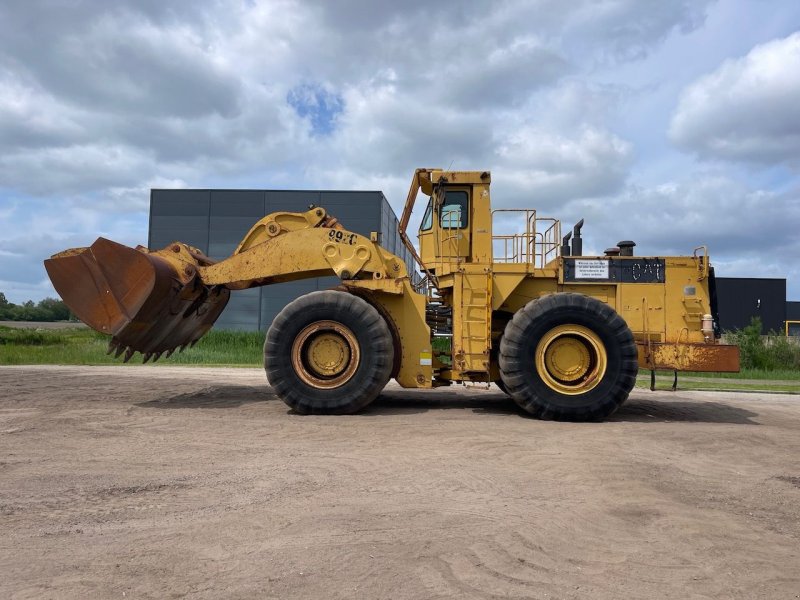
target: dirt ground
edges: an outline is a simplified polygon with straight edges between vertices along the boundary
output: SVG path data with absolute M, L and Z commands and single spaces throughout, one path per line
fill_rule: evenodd
M 598 424 L 563 424 L 526 419 L 501 392 L 456 388 L 417 393 L 392 386 L 364 414 L 344 417 L 305 417 L 292 414 L 271 392 L 261 370 L 157 367 L 0 367 L 0 598 L 627 598 L 800 598 L 800 396 L 694 392 L 636 392 L 612 420 Z

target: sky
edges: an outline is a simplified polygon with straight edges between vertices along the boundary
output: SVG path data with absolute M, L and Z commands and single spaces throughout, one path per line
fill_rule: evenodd
M 718 276 L 787 278 L 787 299 L 800 300 L 800 6 L 796 0 L 471 0 L 434 2 L 385 0 L 226 1 L 200 0 L 4 0 L 0 5 L 0 289 L 12 303 L 54 295 L 41 260 L 65 248 L 89 245 L 99 235 L 131 245 L 147 243 L 149 188 L 381 189 L 399 215 L 415 167 L 491 170 L 494 208 L 534 208 L 569 225 L 584 217 L 584 252 L 598 253 L 624 239 L 634 239 L 641 255 L 685 255 L 701 244 L 708 245 Z

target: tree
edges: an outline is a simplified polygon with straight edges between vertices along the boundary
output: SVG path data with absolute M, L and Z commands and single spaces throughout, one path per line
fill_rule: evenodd
M 15 304 L 8 301 L 4 293 L 0 292 L 0 320 L 25 321 L 47 321 L 68 320 L 72 316 L 66 304 L 62 300 L 55 298 L 46 298 L 35 304 L 31 299 L 19 305 Z

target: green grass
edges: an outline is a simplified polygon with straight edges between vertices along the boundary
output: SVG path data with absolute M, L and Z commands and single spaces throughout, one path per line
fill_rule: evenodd
M 759 385 L 738 383 L 736 380 L 706 380 L 684 381 L 679 378 L 678 385 L 678 390 L 733 391 L 783 393 L 800 394 L 800 384 L 794 385 L 765 381 Z M 657 380 L 656 387 L 657 390 L 667 390 L 671 389 L 671 379 L 667 380 Z M 650 382 L 649 377 L 637 377 L 636 388 L 649 388 Z
M 117 359 L 105 354 L 110 337 L 85 328 L 52 330 L 13 329 L 0 326 L 0 365 L 56 364 L 61 365 L 123 365 L 122 358 Z M 210 331 L 196 346 L 181 353 L 175 353 L 168 359 L 163 358 L 154 364 L 179 365 L 259 366 L 263 364 L 263 346 L 264 334 L 259 332 Z M 128 365 L 141 364 L 142 356 L 137 353 Z
M 744 369 L 738 373 L 710 373 L 706 372 L 690 373 L 686 375 L 708 378 L 741 379 L 764 380 L 783 380 L 800 381 L 800 369 L 779 369 L 775 370 L 753 369 Z
M 678 390 L 740 391 L 788 393 L 800 394 L 800 379 L 792 371 L 793 377 L 784 377 L 785 372 L 779 371 L 772 377 L 767 377 L 764 372 L 752 370 L 746 370 L 741 373 L 678 373 Z M 670 390 L 673 380 L 673 372 L 658 372 L 656 379 L 656 390 Z M 640 370 L 636 383 L 637 388 L 650 388 L 650 371 Z M 759 375 L 751 377 L 747 375 Z

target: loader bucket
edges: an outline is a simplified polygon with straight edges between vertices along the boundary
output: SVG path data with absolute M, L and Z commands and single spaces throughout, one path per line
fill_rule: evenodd
M 124 353 L 126 363 L 136 351 L 143 353 L 145 362 L 154 356 L 156 360 L 165 352 L 171 353 L 197 341 L 209 330 L 227 304 L 230 292 L 225 287 L 204 285 L 197 274 L 197 264 L 169 260 L 148 251 L 131 248 L 99 237 L 90 247 L 65 251 L 45 260 L 45 267 L 54 286 L 71 311 L 82 321 L 95 330 L 112 336 L 108 350 L 119 356 Z

